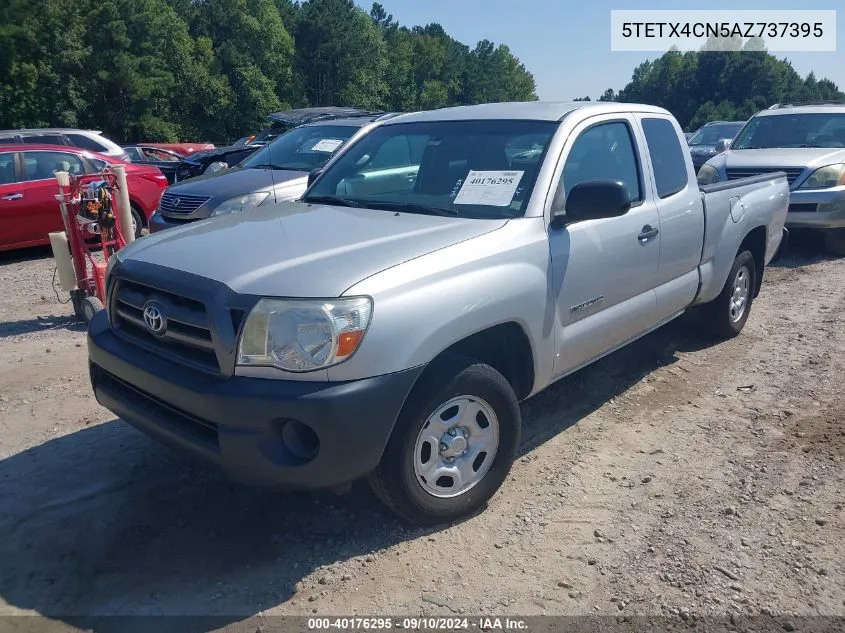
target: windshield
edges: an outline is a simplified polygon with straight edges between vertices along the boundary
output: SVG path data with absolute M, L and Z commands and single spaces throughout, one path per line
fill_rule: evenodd
M 295 128 L 249 156 L 240 166 L 244 168 L 268 168 L 285 169 L 309 172 L 323 166 L 331 157 L 359 128 L 354 126 L 330 125 L 315 125 Z
M 364 137 L 334 163 L 313 186 L 302 200 L 359 206 L 378 209 L 479 218 L 502 218 L 519 217 L 524 213 L 547 146 L 559 124 L 554 122 L 494 120 L 421 122 L 386 125 L 376 129 Z
M 811 114 L 777 115 L 758 116 L 752 119 L 732 144 L 732 149 L 756 149 L 810 147 L 845 148 L 845 113 L 813 113 Z
M 733 139 L 742 128 L 744 124 L 742 123 L 734 124 L 718 124 L 700 128 L 689 140 L 689 145 L 714 145 L 719 141 L 723 139 Z

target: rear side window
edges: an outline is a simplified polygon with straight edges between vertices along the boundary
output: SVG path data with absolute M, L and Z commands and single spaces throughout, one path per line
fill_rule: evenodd
M 0 154 L 0 185 L 16 183 L 14 158 L 15 154 L 13 153 Z
M 642 123 L 655 177 L 657 191 L 659 198 L 666 198 L 683 190 L 688 183 L 688 179 L 686 157 L 680 143 L 678 135 L 672 123 L 668 119 L 645 118 Z
M 63 139 L 60 135 L 48 134 L 38 134 L 34 135 L 27 135 L 22 137 L 25 144 L 38 144 L 61 145 L 66 145 Z
M 81 159 L 76 155 L 63 152 L 47 151 L 28 151 L 23 154 L 25 170 L 25 180 L 30 181 L 54 178 L 57 171 L 64 171 L 74 175 L 80 175 L 85 173 L 84 165 Z
M 108 151 L 108 147 L 85 135 L 80 134 L 68 133 L 66 136 L 74 146 L 91 151 L 100 153 Z

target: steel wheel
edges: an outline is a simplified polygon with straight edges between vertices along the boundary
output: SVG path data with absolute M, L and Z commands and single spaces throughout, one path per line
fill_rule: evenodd
M 483 478 L 493 464 L 499 443 L 499 421 L 491 406 L 485 400 L 468 396 L 458 396 L 439 406 L 428 419 L 420 432 L 415 445 L 414 471 L 419 483 L 427 493 L 439 498 L 455 497 L 471 489 Z
M 750 283 L 751 272 L 747 266 L 742 266 L 737 270 L 732 283 L 732 293 L 729 304 L 730 319 L 735 323 L 741 320 L 745 313 L 750 292 L 751 282 Z

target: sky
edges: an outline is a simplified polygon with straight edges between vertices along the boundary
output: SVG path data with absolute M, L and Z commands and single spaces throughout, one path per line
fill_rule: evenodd
M 653 0 L 646 4 L 639 0 L 589 0 L 581 2 L 567 2 L 559 0 L 379 0 L 402 26 L 424 25 L 431 22 L 439 22 L 452 37 L 472 47 L 481 39 L 506 44 L 534 75 L 539 99 L 556 101 L 588 96 L 596 100 L 608 87 L 618 91 L 627 84 L 635 67 L 644 60 L 659 57 L 661 53 L 610 52 L 610 9 L 676 9 L 683 5 L 663 0 Z M 845 91 L 845 11 L 838 13 L 836 52 L 772 53 L 780 58 L 787 57 L 802 77 L 813 71 L 818 79 L 827 77 Z M 799 8 L 793 0 L 746 0 L 741 3 L 694 4 L 688 8 L 768 10 Z M 842 6 L 841 0 L 815 0 L 807 9 L 836 9 Z M 372 4 L 370 0 L 356 0 L 368 11 Z

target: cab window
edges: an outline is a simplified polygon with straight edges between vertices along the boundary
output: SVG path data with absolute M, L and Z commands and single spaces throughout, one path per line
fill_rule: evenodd
M 562 182 L 567 196 L 574 186 L 583 182 L 604 180 L 621 181 L 628 191 L 631 201 L 635 204 L 643 200 L 639 164 L 630 128 L 626 122 L 609 122 L 596 125 L 581 133 L 572 146 L 563 169 Z

